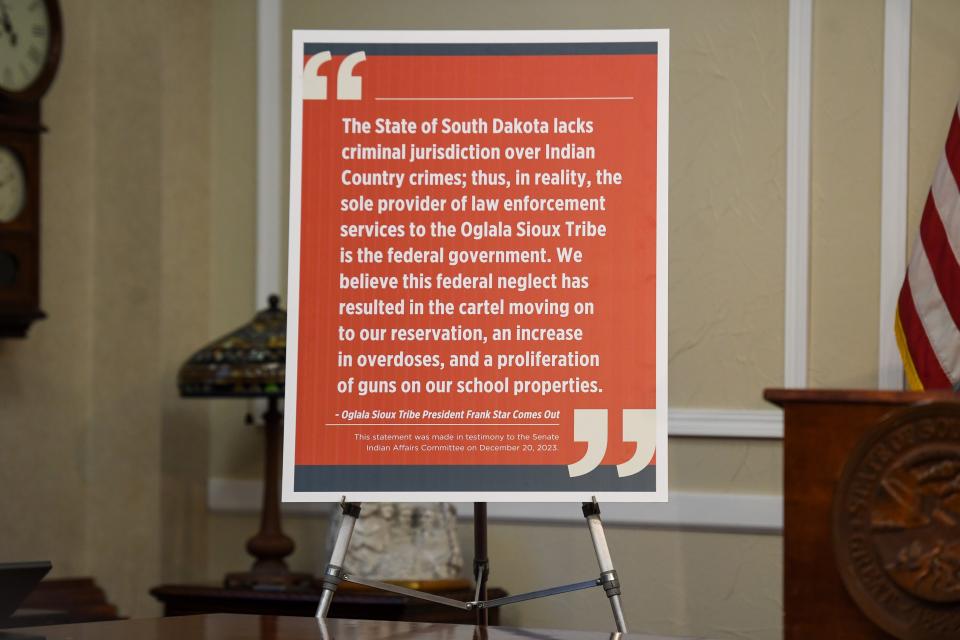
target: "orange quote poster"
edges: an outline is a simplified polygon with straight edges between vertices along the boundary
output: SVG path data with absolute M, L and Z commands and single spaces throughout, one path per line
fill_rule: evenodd
M 293 56 L 287 378 L 283 495 L 289 501 L 374 500 L 556 501 L 660 501 L 666 499 L 667 113 L 668 40 L 666 31 L 296 31 Z

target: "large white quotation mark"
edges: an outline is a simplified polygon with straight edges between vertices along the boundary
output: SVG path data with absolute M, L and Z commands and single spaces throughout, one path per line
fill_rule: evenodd
M 362 97 L 362 79 L 352 75 L 354 67 L 366 59 L 364 51 L 358 51 L 347 56 L 342 62 L 338 70 L 337 85 L 337 98 L 340 100 L 360 100 Z
M 568 470 L 571 477 L 584 475 L 595 469 L 601 463 L 607 448 L 607 423 L 608 414 L 607 410 L 584 410 L 576 409 L 574 413 L 574 440 L 578 442 L 586 442 L 588 446 L 584 457 L 575 463 L 568 465 Z
M 637 443 L 634 455 L 624 463 L 617 465 L 618 477 L 624 477 L 637 473 L 649 465 L 656 448 L 656 411 L 652 409 L 624 409 L 623 414 L 623 441 Z M 574 441 L 587 442 L 587 450 L 583 458 L 568 466 L 570 476 L 575 477 L 587 474 L 599 466 L 606 452 L 608 439 L 608 410 L 574 410 Z
M 623 409 L 623 436 L 624 442 L 636 442 L 636 449 L 634 455 L 624 463 L 617 465 L 618 476 L 623 477 L 635 474 L 647 467 L 652 458 L 656 449 L 656 411 L 649 409 Z
M 366 59 L 365 52 L 360 51 L 347 55 L 339 66 L 337 77 L 337 100 L 362 100 L 362 78 L 353 75 L 354 68 Z M 327 77 L 319 72 L 321 66 L 332 59 L 330 51 L 322 51 L 312 56 L 307 62 L 303 71 L 303 100 L 327 100 Z
M 303 71 L 303 100 L 325 100 L 327 97 L 327 77 L 319 74 L 319 67 L 332 59 L 330 51 L 323 51 L 312 56 L 307 62 Z

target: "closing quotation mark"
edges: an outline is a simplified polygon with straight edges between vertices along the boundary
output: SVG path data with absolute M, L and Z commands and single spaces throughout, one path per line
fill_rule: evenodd
M 327 100 L 327 77 L 320 74 L 320 67 L 332 59 L 331 51 L 323 51 L 313 55 L 307 62 L 303 71 L 303 100 Z M 360 100 L 362 96 L 362 78 L 353 74 L 353 70 L 357 65 L 366 60 L 365 52 L 359 51 L 347 55 L 339 66 L 337 76 L 337 100 Z
M 583 458 L 567 466 L 570 476 L 575 477 L 587 474 L 599 466 L 606 452 L 608 440 L 608 411 L 598 409 L 574 410 L 574 440 L 587 443 L 587 450 Z M 623 409 L 623 441 L 637 443 L 634 455 L 624 463 L 617 465 L 618 476 L 623 477 L 635 474 L 647 467 L 656 449 L 656 411 L 652 409 Z

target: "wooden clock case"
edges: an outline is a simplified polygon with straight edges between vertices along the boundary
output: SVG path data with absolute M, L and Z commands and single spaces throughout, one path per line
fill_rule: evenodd
M 49 45 L 42 69 L 33 82 L 23 90 L 13 93 L 0 89 L 0 147 L 8 147 L 20 162 L 25 178 L 25 202 L 19 214 L 11 220 L 0 223 L 0 252 L 7 266 L 13 265 L 12 275 L 8 272 L 6 280 L 0 282 L 0 337 L 25 337 L 32 322 L 46 317 L 40 306 L 40 256 L 41 250 L 40 227 L 40 182 L 41 166 L 40 137 L 45 130 L 41 118 L 41 100 L 51 84 L 60 60 L 62 44 L 62 23 L 58 0 L 45 0 L 48 15 Z

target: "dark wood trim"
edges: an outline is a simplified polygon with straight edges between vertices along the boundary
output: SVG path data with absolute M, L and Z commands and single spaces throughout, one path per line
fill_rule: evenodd
M 765 400 L 782 407 L 788 403 L 828 403 L 867 402 L 875 404 L 901 405 L 918 402 L 941 401 L 953 401 L 960 402 L 960 397 L 952 392 L 947 390 L 912 392 L 876 390 L 826 389 L 777 389 L 766 389 L 763 394 Z
M 46 318 L 46 314 L 40 310 L 17 313 L 8 312 L 0 315 L 0 338 L 25 338 L 32 323 L 38 320 Z
M 10 149 L 17 157 L 21 164 L 26 182 L 26 201 L 20 214 L 11 221 L 0 223 L 0 251 L 12 256 L 18 266 L 18 272 L 13 284 L 0 287 L 0 338 L 24 338 L 33 321 L 47 317 L 40 307 L 41 228 L 40 219 L 41 194 L 40 189 L 41 155 L 39 126 L 39 109 L 37 105 L 4 111 L 7 116 L 0 125 L 0 146 Z M 18 122 L 20 126 L 8 127 L 3 123 Z

